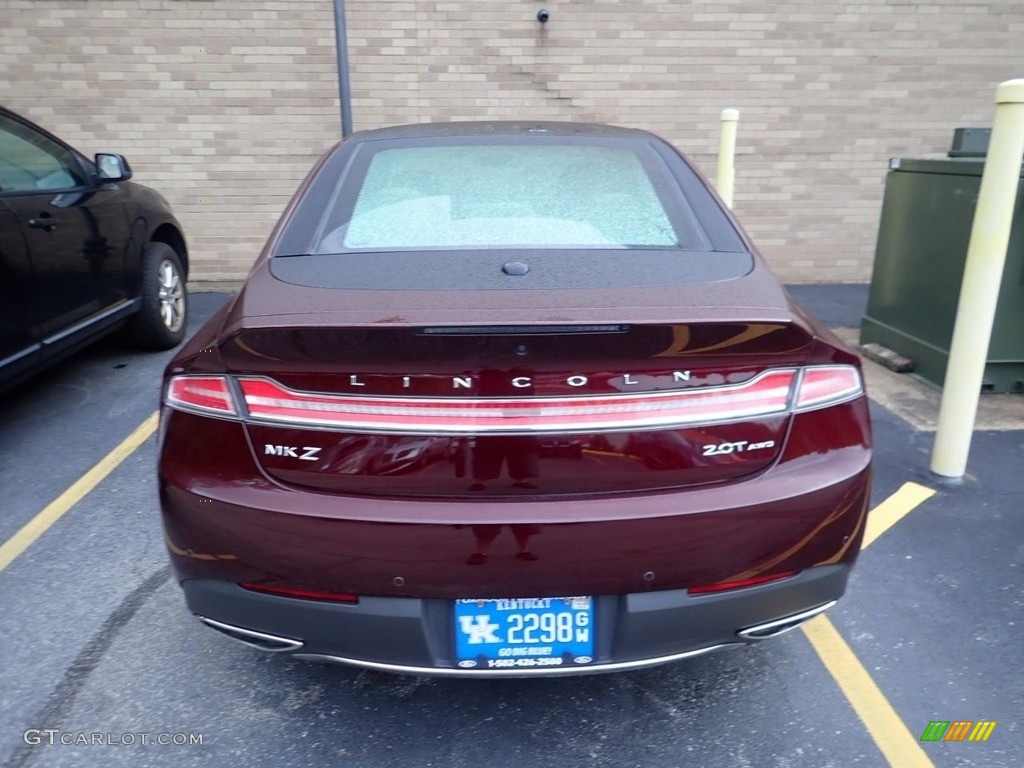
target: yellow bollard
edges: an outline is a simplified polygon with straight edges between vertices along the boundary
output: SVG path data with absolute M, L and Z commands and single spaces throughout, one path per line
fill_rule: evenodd
M 1001 83 L 996 92 L 996 111 L 973 223 L 951 345 L 931 463 L 931 472 L 949 478 L 962 478 L 966 469 L 1000 286 L 1006 258 L 1024 151 L 1024 78 Z
M 735 109 L 724 109 L 721 114 L 721 131 L 718 162 L 716 188 L 719 195 L 728 207 L 732 209 L 735 177 L 735 164 L 734 164 L 739 111 Z

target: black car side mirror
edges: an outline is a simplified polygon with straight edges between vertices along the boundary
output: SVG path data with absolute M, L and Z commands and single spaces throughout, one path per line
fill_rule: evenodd
M 129 180 L 133 174 L 126 158 L 119 154 L 107 153 L 99 153 L 95 155 L 96 176 L 99 183 L 109 183 Z

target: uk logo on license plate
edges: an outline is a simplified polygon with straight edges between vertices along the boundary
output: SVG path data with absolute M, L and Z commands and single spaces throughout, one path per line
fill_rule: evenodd
M 591 597 L 577 596 L 572 597 L 487 599 L 460 599 L 455 601 L 454 613 L 457 664 L 463 668 L 513 669 L 586 665 L 592 663 L 594 652 L 593 601 Z

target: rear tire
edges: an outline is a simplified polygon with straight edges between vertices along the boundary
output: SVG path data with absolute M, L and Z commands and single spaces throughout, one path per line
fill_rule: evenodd
M 146 246 L 143 259 L 139 310 L 129 321 L 127 330 L 134 344 L 144 349 L 163 350 L 175 347 L 183 340 L 187 322 L 188 300 L 183 268 L 178 254 L 167 244 L 154 242 Z

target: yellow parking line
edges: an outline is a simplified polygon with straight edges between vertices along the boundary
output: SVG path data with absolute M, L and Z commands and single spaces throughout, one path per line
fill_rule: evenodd
M 822 615 L 802 625 L 801 629 L 828 671 L 835 680 L 890 766 L 897 768 L 934 768 L 934 765 L 857 657 L 827 617 Z M 921 503 L 935 494 L 934 490 L 909 481 L 869 513 L 862 548 L 866 547 Z
M 909 481 L 869 513 L 862 545 L 862 549 L 866 547 L 912 510 L 936 493 L 931 489 Z
M 890 766 L 897 768 L 934 768 L 934 765 L 862 664 L 826 616 L 822 615 L 802 625 L 802 629 L 824 665 L 835 680 Z
M 2 571 L 39 538 L 67 512 L 91 491 L 155 432 L 158 421 L 158 413 L 154 412 L 116 447 L 10 538 L 0 546 L 0 571 Z

